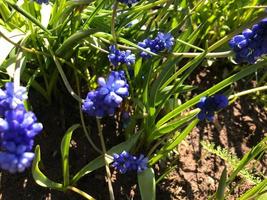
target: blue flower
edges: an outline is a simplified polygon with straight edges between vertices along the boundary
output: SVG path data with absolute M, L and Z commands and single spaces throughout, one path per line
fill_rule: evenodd
M 200 113 L 198 114 L 198 118 L 203 121 L 203 120 L 207 119 L 209 121 L 213 121 L 214 115 L 215 112 L 228 106 L 228 99 L 227 97 L 223 95 L 218 94 L 211 97 L 202 97 L 200 101 L 197 105 L 197 107 L 201 109 Z
M 240 34 L 235 36 L 229 41 L 229 45 L 235 53 L 235 56 L 236 62 L 240 63 L 243 62 L 247 62 L 252 64 L 256 62 L 258 58 L 259 58 L 263 55 L 267 54 L 267 36 L 266 38 L 267 32 L 267 18 L 265 18 L 258 23 L 253 26 L 252 29 L 246 29 Z
M 34 157 L 34 153 L 32 152 L 25 152 L 21 154 L 17 154 L 6 152 L 0 152 L 0 168 L 10 172 L 10 173 L 23 172 L 26 168 L 30 167 L 32 161 Z
M 148 158 L 146 157 L 142 154 L 138 157 L 134 156 L 133 157 L 133 161 L 132 170 L 137 171 L 139 173 L 140 173 L 147 169 Z
M 132 4 L 136 3 L 140 0 L 119 0 L 117 1 L 125 4 L 129 6 L 130 8 L 132 5 Z
M 22 105 L 23 105 L 23 101 L 27 99 L 27 97 L 26 88 L 21 86 L 15 89 L 14 86 L 15 85 L 11 82 L 7 82 L 5 85 L 5 90 L 0 89 L 0 115 L 3 116 L 5 111 L 11 109 L 15 109 L 17 106 Z
M 45 3 L 43 4 L 48 4 L 49 2 L 49 0 L 37 0 L 35 1 L 39 4 Z
M 164 49 L 170 50 L 174 44 L 174 40 L 173 36 L 169 33 L 164 34 L 164 33 L 159 32 L 155 39 L 149 39 L 149 38 L 144 40 L 143 42 L 139 42 L 138 45 L 139 46 L 145 49 L 154 53 L 156 53 L 166 50 Z M 146 52 L 142 51 L 140 54 L 141 57 L 145 58 L 149 58 L 152 56 Z
M 31 151 L 33 147 L 34 141 L 34 137 L 41 132 L 43 128 L 42 124 L 37 122 L 37 118 L 33 112 L 27 112 L 22 104 L 13 109 L 7 110 L 2 118 L 0 118 L 0 149 L 1 147 L 0 156 L 0 168 L 7 170 L 12 173 L 24 171 L 25 168 L 29 166 L 34 154 Z
M 114 154 L 113 157 L 114 160 L 112 166 L 121 173 L 123 174 L 132 169 L 132 162 L 133 160 L 132 155 L 125 151 L 124 151 L 120 154 Z
M 140 173 L 147 169 L 148 162 L 148 158 L 141 154 L 139 157 L 134 156 L 129 153 L 125 151 L 124 151 L 120 154 L 114 154 L 113 157 L 114 160 L 112 166 L 121 173 L 123 174 L 129 171 L 134 171 L 138 173 Z
M 118 108 L 122 102 L 124 98 L 126 98 L 129 94 L 128 87 L 129 89 L 129 87 L 126 80 L 124 71 L 112 71 L 106 80 L 102 77 L 98 78 L 98 83 L 99 87 L 94 91 L 92 91 L 88 93 L 86 98 L 83 103 L 82 108 L 87 114 L 91 116 L 102 117 L 109 115 L 111 116 L 114 115 L 116 108 Z
M 135 55 L 131 53 L 131 51 L 130 50 L 122 51 L 118 50 L 114 45 L 111 45 L 109 49 L 110 49 L 110 52 L 108 56 L 110 62 L 115 66 L 117 66 L 121 64 L 127 64 L 125 65 L 130 66 L 134 64 L 135 62 Z

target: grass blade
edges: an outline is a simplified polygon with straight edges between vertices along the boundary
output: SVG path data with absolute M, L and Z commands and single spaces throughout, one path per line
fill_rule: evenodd
M 147 170 L 143 171 L 144 172 L 138 174 L 138 183 L 141 195 L 142 200 L 156 200 L 156 190 L 155 177 L 154 173 L 153 168 L 148 168 Z

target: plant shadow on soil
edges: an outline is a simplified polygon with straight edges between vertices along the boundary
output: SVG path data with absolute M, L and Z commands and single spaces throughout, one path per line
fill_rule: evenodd
M 249 97 L 243 97 L 218 114 L 218 123 L 211 123 L 201 122 L 183 142 L 177 148 L 177 153 L 171 157 L 177 160 L 177 167 L 168 174 L 160 183 L 157 187 L 157 199 L 161 200 L 189 199 L 206 199 L 215 192 L 218 185 L 218 181 L 226 163 L 218 157 L 209 153 L 201 146 L 200 141 L 207 140 L 228 149 L 240 158 L 252 147 L 256 145 L 266 134 L 267 130 L 267 116 L 266 111 L 263 106 L 256 105 L 254 100 Z M 39 120 L 44 125 L 44 129 L 43 133 L 37 136 L 35 143 L 40 145 L 42 161 L 40 168 L 50 180 L 61 182 L 62 180 L 60 149 L 60 142 L 66 130 L 72 125 L 76 123 L 80 123 L 78 104 L 67 94 L 57 95 L 64 97 L 56 100 L 52 105 L 45 105 L 41 97 L 35 92 L 31 90 L 30 95 L 30 102 Z M 1 178 L 1 188 L 0 199 L 8 200 L 78 200 L 83 198 L 69 191 L 65 193 L 38 186 L 33 179 L 29 168 L 24 173 L 12 175 L 2 171 Z M 99 155 L 89 144 L 82 130 L 80 129 L 73 134 L 70 151 L 70 171 L 72 176 L 86 164 Z M 87 175 L 77 182 L 76 187 L 86 192 L 98 200 L 109 200 L 104 167 Z M 116 199 L 120 200 L 129 199 L 140 199 L 137 183 L 136 175 L 132 174 L 126 175 L 118 175 L 112 168 L 113 178 L 113 185 Z M 123 136 L 114 134 L 117 126 L 116 121 L 111 118 L 103 120 L 104 128 L 104 135 L 107 146 L 109 148 L 123 141 Z M 214 80 L 218 74 L 222 74 L 220 71 L 211 73 L 206 69 L 203 71 L 196 72 L 196 82 L 192 81 L 193 84 L 202 83 L 198 86 L 204 89 L 213 83 L 204 80 Z M 96 124 L 94 118 L 85 118 L 91 129 L 91 137 L 98 147 L 100 146 L 97 134 Z M 252 186 L 252 185 L 245 181 L 240 187 L 236 187 L 229 197 L 229 199 L 234 199 Z M 267 165 L 266 156 L 265 154 L 257 166 L 257 170 L 266 175 L 266 169 Z M 158 165 L 155 170 L 157 176 L 163 172 L 168 163 L 168 159 L 164 165 Z M 244 86 L 242 83 L 237 86 L 237 91 L 241 91 Z M 238 177 L 236 181 L 241 180 Z

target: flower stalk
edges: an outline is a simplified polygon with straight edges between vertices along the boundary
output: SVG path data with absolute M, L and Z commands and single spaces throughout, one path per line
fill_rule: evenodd
M 100 140 L 103 153 L 105 164 L 106 171 L 107 177 L 107 179 L 109 191 L 110 200 L 115 200 L 112 184 L 111 177 L 111 173 L 109 168 L 109 164 L 106 158 L 106 148 L 104 139 L 102 130 L 102 126 L 100 120 L 100 118 L 96 117 L 97 126 L 98 128 L 98 132 Z

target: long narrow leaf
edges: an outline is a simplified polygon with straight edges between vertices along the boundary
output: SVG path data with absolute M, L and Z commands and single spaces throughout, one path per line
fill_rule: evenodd
M 243 194 L 238 200 L 246 200 L 251 199 L 264 190 L 267 190 L 267 178 L 260 183 L 255 186 Z M 262 200 L 264 200 L 263 198 Z
M 253 73 L 261 68 L 265 67 L 267 66 L 267 62 L 265 61 L 263 61 L 256 64 L 247 66 L 246 68 L 235 74 L 222 81 L 210 88 L 204 92 L 196 96 L 190 100 L 179 106 L 169 113 L 159 120 L 157 124 L 158 126 L 170 120 L 178 115 L 183 111 L 188 108 L 199 102 L 201 98 L 207 95 L 211 95 L 216 93 L 223 89 L 224 88 L 239 80 L 248 75 Z
M 32 173 L 33 177 L 37 184 L 43 187 L 47 187 L 53 189 L 59 190 L 63 190 L 63 185 L 59 183 L 57 183 L 51 180 L 44 175 L 39 168 L 39 164 L 41 160 L 40 149 L 39 145 L 37 145 L 35 149 L 35 157 L 32 164 Z
M 218 189 L 215 196 L 216 196 L 216 200 L 224 200 L 224 195 L 226 186 L 227 174 L 227 168 L 225 167 L 222 173 L 219 183 Z
M 73 131 L 79 127 L 79 124 L 75 124 L 67 130 L 61 142 L 61 156 L 62 160 L 63 176 L 63 183 L 64 187 L 67 187 L 69 184 L 69 148 L 72 135 Z
M 168 152 L 172 151 L 175 147 L 181 143 L 192 130 L 197 124 L 199 120 L 197 119 L 196 119 L 192 121 L 181 133 L 179 132 L 175 135 L 173 141 L 170 142 L 163 146 L 159 151 L 156 156 L 152 157 L 149 162 L 151 166 L 152 165 L 155 164 L 157 161 L 166 156 Z

